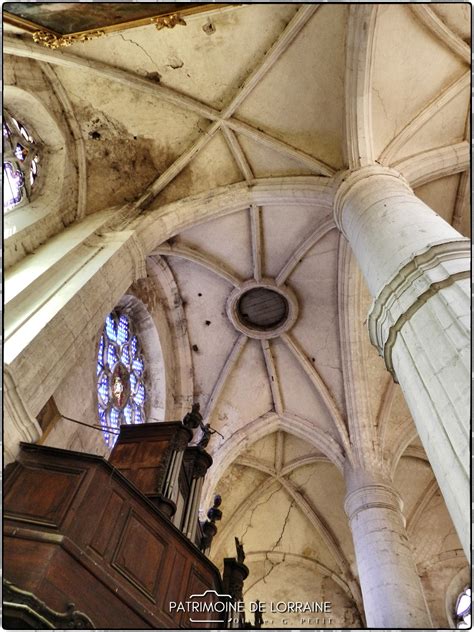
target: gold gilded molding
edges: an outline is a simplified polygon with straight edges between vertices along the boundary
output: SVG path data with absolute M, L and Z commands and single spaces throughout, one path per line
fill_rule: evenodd
M 50 49 L 56 49 L 70 46 L 76 43 L 88 41 L 105 35 L 105 31 L 91 31 L 86 33 L 61 36 L 48 31 L 37 31 L 32 34 L 32 37 L 34 42 Z
M 107 34 L 154 24 L 158 30 L 165 28 L 172 28 L 178 24 L 185 25 L 184 17 L 192 17 L 200 15 L 218 13 L 244 6 L 243 3 L 201 3 L 196 6 L 187 7 L 185 2 L 181 2 L 183 8 L 179 12 L 159 14 L 159 3 L 157 3 L 157 15 L 139 18 L 103 26 L 99 24 L 93 29 L 62 34 L 37 23 L 4 10 L 3 15 L 4 23 L 20 29 L 35 36 L 35 41 L 49 47 L 50 42 L 56 48 L 70 45 L 78 41 L 86 41 L 79 36 L 90 36 L 96 33 Z M 68 38 L 75 38 L 71 42 Z M 55 40 L 60 40 L 57 45 Z M 51 35 L 56 37 L 49 37 Z
M 156 17 L 151 19 L 151 23 L 153 23 L 158 31 L 164 28 L 173 28 L 178 25 L 186 26 L 185 20 L 177 13 L 169 15 Z

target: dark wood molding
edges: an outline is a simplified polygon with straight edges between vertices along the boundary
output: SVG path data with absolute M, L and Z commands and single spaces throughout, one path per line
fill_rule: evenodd
M 33 593 L 22 589 L 3 578 L 3 624 L 6 629 L 10 629 L 9 624 L 19 621 L 34 629 L 95 629 L 95 625 L 87 615 L 75 609 L 74 603 L 68 604 L 66 612 L 58 612 L 49 607 Z

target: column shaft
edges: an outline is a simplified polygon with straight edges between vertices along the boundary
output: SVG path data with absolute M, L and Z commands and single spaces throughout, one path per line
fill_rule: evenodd
M 195 504 L 196 489 L 197 479 L 193 479 L 191 483 L 191 487 L 189 495 L 187 500 L 187 504 L 185 512 L 185 517 L 183 522 L 182 531 L 188 538 L 188 534 L 190 531 L 194 515 L 193 514 L 193 508 Z
M 469 448 L 470 386 L 469 372 L 470 326 L 469 274 L 470 266 L 469 242 L 413 194 L 406 182 L 395 171 L 378 167 L 368 167 L 352 173 L 341 184 L 335 198 L 335 220 L 350 243 L 374 300 L 369 316 L 369 332 L 372 343 L 378 348 L 395 380 L 399 382 L 465 552 L 469 557 Z
M 198 519 L 198 512 L 200 499 L 203 479 L 201 478 L 193 480 L 196 484 L 194 492 L 190 520 L 189 522 L 187 536 L 190 540 L 194 541 L 196 534 L 197 525 Z
M 424 595 L 405 528 L 405 523 L 401 508 L 401 499 L 391 486 L 384 483 L 365 485 L 349 492 L 346 498 L 345 509 L 348 516 L 352 532 L 367 624 L 370 628 L 398 629 L 403 628 L 431 628 L 432 624 Z

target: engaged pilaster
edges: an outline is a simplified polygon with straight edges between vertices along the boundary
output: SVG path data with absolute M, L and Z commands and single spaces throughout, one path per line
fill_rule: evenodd
M 42 432 L 37 420 L 31 414 L 27 407 L 18 393 L 14 380 L 7 367 L 4 367 L 4 415 L 5 425 L 4 448 L 4 465 L 16 459 L 20 448 L 19 445 L 21 441 L 32 443 L 36 442 L 41 436 Z

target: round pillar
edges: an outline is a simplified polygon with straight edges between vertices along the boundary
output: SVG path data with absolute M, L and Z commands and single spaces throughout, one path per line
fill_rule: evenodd
M 345 502 L 345 510 L 348 515 L 354 543 L 367 627 L 372 628 L 398 629 L 403 628 L 431 628 L 432 624 L 411 548 L 406 532 L 401 499 L 398 494 L 388 482 L 361 481 L 359 477 L 349 476 L 348 491 Z
M 370 339 L 384 358 L 387 368 L 401 387 L 466 555 L 470 556 L 469 541 L 470 524 L 469 449 L 470 384 L 470 301 L 469 288 L 470 266 L 470 243 L 416 196 L 400 174 L 393 170 L 375 166 L 364 168 L 349 174 L 343 179 L 335 198 L 335 221 L 351 245 L 374 300 L 368 319 Z

